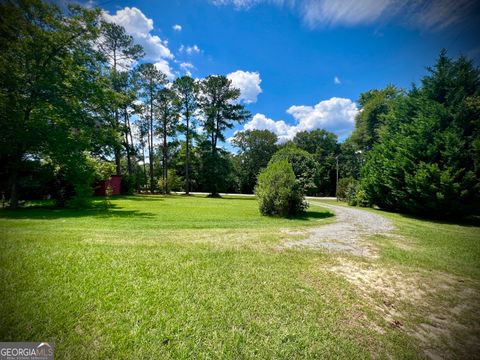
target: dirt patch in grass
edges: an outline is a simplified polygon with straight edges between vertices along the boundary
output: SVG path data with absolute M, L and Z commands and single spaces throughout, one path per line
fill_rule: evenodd
M 386 326 L 403 331 L 415 338 L 427 357 L 434 359 L 453 358 L 476 358 L 480 352 L 480 284 L 474 281 L 460 278 L 440 272 L 414 271 L 406 269 L 381 266 L 376 264 L 355 262 L 339 257 L 339 263 L 328 269 L 334 273 L 342 276 L 355 286 L 358 292 L 377 312 L 385 320 L 386 324 L 377 324 L 373 327 Z

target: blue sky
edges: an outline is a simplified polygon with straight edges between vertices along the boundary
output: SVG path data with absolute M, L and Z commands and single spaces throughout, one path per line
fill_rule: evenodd
M 397 1 L 389 0 L 177 0 L 154 1 L 140 0 L 108 1 L 92 3 L 105 9 L 107 19 L 125 26 L 128 32 L 145 47 L 148 61 L 152 61 L 172 78 L 187 73 L 199 79 L 210 74 L 227 74 L 242 91 L 242 99 L 254 117 L 246 124 L 238 126 L 226 136 L 240 129 L 266 128 L 276 132 L 283 141 L 293 137 L 297 131 L 323 128 L 336 133 L 342 141 L 353 130 L 353 118 L 358 110 L 355 103 L 361 92 L 391 84 L 406 88 L 426 74 L 425 67 L 433 64 L 441 48 L 446 48 L 450 56 L 466 55 L 480 64 L 480 44 L 474 35 L 479 33 L 478 5 L 469 0 L 438 0 L 434 1 L 416 0 Z

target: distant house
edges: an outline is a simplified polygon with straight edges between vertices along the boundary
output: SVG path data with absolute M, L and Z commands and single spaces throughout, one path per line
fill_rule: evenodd
M 117 195 L 121 194 L 121 181 L 122 177 L 118 175 L 112 175 L 110 179 L 98 182 L 94 188 L 95 192 L 95 195 L 106 195 L 106 189 L 110 186 L 112 189 L 112 195 Z

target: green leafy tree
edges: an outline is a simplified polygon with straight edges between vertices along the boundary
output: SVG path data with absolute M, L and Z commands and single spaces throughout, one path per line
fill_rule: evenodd
M 332 195 L 335 193 L 336 171 L 336 156 L 339 155 L 340 147 L 337 142 L 337 136 L 334 134 L 323 129 L 317 129 L 309 132 L 305 131 L 297 133 L 293 139 L 293 143 L 299 148 L 304 150 L 313 155 L 318 164 L 317 173 L 317 192 L 326 195 Z
M 238 168 L 240 191 L 243 193 L 252 193 L 256 183 L 258 174 L 267 166 L 271 158 L 278 148 L 276 144 L 278 140 L 277 135 L 268 130 L 247 130 L 236 133 L 232 141 L 233 145 L 239 148 L 240 152 L 238 156 Z
M 379 90 L 374 89 L 361 94 L 358 102 L 361 110 L 356 117 L 355 122 L 355 129 L 349 139 L 358 146 L 359 150 L 366 151 L 371 150 L 376 142 L 378 141 L 381 128 L 385 123 L 385 115 L 389 112 L 393 100 L 399 96 L 401 92 L 394 85 L 388 85 L 385 89 Z
M 162 180 L 164 185 L 163 190 L 164 193 L 170 193 L 168 178 L 169 152 L 169 138 L 174 137 L 176 134 L 178 127 L 178 120 L 179 116 L 178 109 L 178 100 L 176 97 L 176 93 L 172 90 L 167 88 L 163 88 L 156 94 L 156 112 L 158 115 L 159 122 L 157 132 L 162 137 Z
M 101 26 L 101 36 L 98 38 L 97 45 L 109 66 L 109 74 L 112 87 L 117 95 L 112 106 L 114 114 L 112 121 L 112 128 L 118 135 L 118 139 L 126 131 L 121 131 L 120 122 L 120 111 L 124 109 L 124 117 L 128 116 L 126 109 L 128 101 L 131 96 L 128 91 L 128 67 L 135 61 L 144 56 L 144 52 L 142 46 L 134 43 L 132 36 L 128 35 L 123 27 L 117 24 L 102 21 Z M 116 174 L 121 176 L 121 147 L 122 141 L 119 139 L 114 143 L 114 151 L 116 167 Z M 127 153 L 131 150 L 127 147 Z M 129 170 L 131 170 L 131 164 L 129 164 Z
M 312 155 L 294 145 L 289 145 L 276 152 L 271 158 L 270 163 L 277 162 L 281 160 L 287 160 L 292 165 L 293 171 L 303 193 L 314 195 L 317 189 L 318 175 L 318 164 Z
M 190 157 L 191 141 L 194 134 L 195 121 L 195 117 L 198 107 L 198 84 L 194 79 L 188 76 L 183 76 L 174 80 L 172 88 L 176 93 L 178 101 L 179 112 L 180 112 L 183 123 L 179 129 L 185 133 L 185 193 L 188 195 L 190 191 Z
M 189 181 L 189 190 L 198 190 L 200 182 L 200 175 L 201 159 L 200 155 L 199 147 L 190 145 L 189 156 L 189 164 L 188 168 L 190 180 Z M 184 179 L 186 175 L 186 141 L 181 140 L 172 145 L 171 166 L 175 171 L 180 178 Z
M 99 69 L 100 65 L 97 52 L 92 45 L 99 35 L 99 11 L 71 5 L 65 12 L 54 5 L 37 0 L 21 0 L 17 1 L 1 1 L 0 6 L 0 100 L 0 161 L 3 173 L 9 175 L 10 201 L 12 207 L 18 207 L 17 187 L 19 180 L 19 172 L 27 158 L 38 157 L 50 163 L 68 184 L 68 196 L 75 196 L 79 205 L 81 198 L 88 198 L 93 170 L 88 165 L 85 150 L 93 151 L 102 147 L 106 135 L 103 130 L 105 105 L 112 98 Z
M 216 196 L 220 192 L 235 192 L 236 188 L 235 184 L 234 167 L 230 154 L 223 149 L 219 148 L 213 156 L 211 149 L 211 140 L 205 137 L 200 137 L 197 150 L 200 158 L 199 177 L 199 191 L 210 191 L 211 196 Z M 211 191 L 215 188 L 215 192 Z M 212 176 L 213 173 L 216 176 Z
M 150 190 L 153 194 L 156 186 L 155 182 L 154 163 L 155 154 L 154 149 L 155 116 L 156 98 L 158 93 L 164 86 L 167 82 L 166 75 L 156 68 L 154 64 L 148 63 L 144 63 L 139 66 L 136 73 L 137 75 L 137 82 L 139 90 L 139 96 L 143 101 L 142 114 L 143 120 L 146 125 L 149 163 Z
M 478 210 L 480 202 L 480 170 L 478 166 L 480 135 L 480 70 L 464 57 L 454 60 L 447 57 L 442 51 L 436 64 L 422 80 L 422 87 L 412 89 L 407 96 L 397 99 L 391 111 L 387 114 L 388 118 L 378 143 L 368 155 L 366 164 L 362 172 L 362 187 L 370 201 L 382 207 L 396 210 L 436 216 L 459 215 Z
M 258 182 L 255 188 L 255 193 L 259 202 L 259 210 L 262 215 L 276 215 L 283 216 L 299 214 L 307 208 L 307 204 L 304 200 L 302 187 L 297 180 L 291 164 L 285 159 L 268 163 L 270 164 L 258 175 Z
M 232 87 L 231 80 L 224 76 L 211 75 L 201 81 L 200 88 L 199 107 L 202 113 L 203 127 L 208 137 L 210 144 L 210 156 L 204 156 L 204 169 L 208 173 L 204 175 L 208 178 L 209 190 L 212 196 L 218 196 L 218 182 L 222 181 L 220 169 L 223 161 L 219 155 L 218 142 L 225 141 L 224 131 L 231 128 L 237 123 L 241 123 L 245 121 L 249 118 L 250 114 L 243 105 L 237 102 L 240 95 L 240 90 Z

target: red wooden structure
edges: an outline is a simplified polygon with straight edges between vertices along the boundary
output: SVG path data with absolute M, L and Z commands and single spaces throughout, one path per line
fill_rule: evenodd
M 99 182 L 95 187 L 95 195 L 106 195 L 106 190 L 110 185 L 112 189 L 112 195 L 119 195 L 121 192 L 121 181 L 122 177 L 118 175 L 114 175 L 108 180 L 104 180 Z

